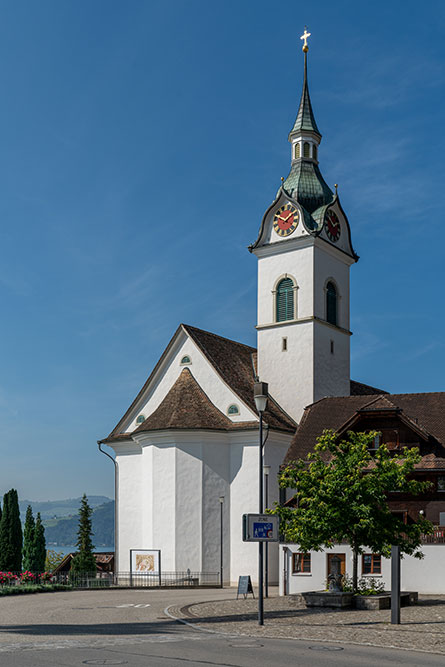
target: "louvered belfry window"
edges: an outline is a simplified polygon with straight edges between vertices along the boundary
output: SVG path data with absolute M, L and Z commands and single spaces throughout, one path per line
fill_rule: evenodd
M 278 322 L 294 319 L 294 288 L 293 281 L 289 278 L 284 278 L 278 283 L 276 295 L 276 318 Z
M 337 291 L 335 286 L 332 282 L 328 282 L 326 289 L 326 318 L 328 322 L 334 325 L 337 325 Z

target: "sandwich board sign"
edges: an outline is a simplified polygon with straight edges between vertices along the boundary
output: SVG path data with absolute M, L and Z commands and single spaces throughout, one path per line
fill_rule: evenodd
M 237 600 L 239 595 L 243 595 L 245 600 L 248 594 L 252 594 L 253 598 L 255 598 L 252 585 L 251 578 L 250 576 L 239 576 L 237 594 Z
M 243 514 L 243 541 L 248 542 L 279 542 L 279 517 L 274 515 L 264 514 Z

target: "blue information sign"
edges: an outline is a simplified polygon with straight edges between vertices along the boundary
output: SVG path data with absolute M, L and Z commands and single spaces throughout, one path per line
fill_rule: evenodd
M 273 536 L 273 525 L 271 522 L 267 523 L 260 523 L 253 521 L 253 537 L 261 540 L 266 539 L 271 539 Z
M 267 542 L 279 541 L 279 521 L 278 516 L 274 516 L 269 514 L 243 514 L 243 541 L 256 542 L 260 541 Z

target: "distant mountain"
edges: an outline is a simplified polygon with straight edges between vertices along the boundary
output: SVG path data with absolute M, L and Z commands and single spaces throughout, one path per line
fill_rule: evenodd
M 35 517 L 39 511 L 43 520 L 77 515 L 79 509 L 81 498 L 77 498 L 51 501 L 40 501 L 20 500 L 19 505 L 22 522 L 24 522 L 26 513 L 27 506 L 31 505 Z M 110 498 L 103 496 L 88 496 L 88 503 L 93 509 L 111 501 Z
M 55 548 L 57 551 L 57 546 L 74 545 L 77 539 L 78 515 L 76 511 L 76 515 L 68 518 L 51 519 L 44 521 L 46 543 L 48 548 Z M 93 509 L 92 517 L 93 543 L 96 548 L 103 546 L 109 546 L 114 544 L 114 501 L 109 501 Z

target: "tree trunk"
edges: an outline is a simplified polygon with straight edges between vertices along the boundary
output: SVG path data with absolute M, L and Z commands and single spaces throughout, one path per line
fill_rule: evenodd
M 353 546 L 353 574 L 352 578 L 353 592 L 356 593 L 358 588 L 358 548 L 355 546 Z

